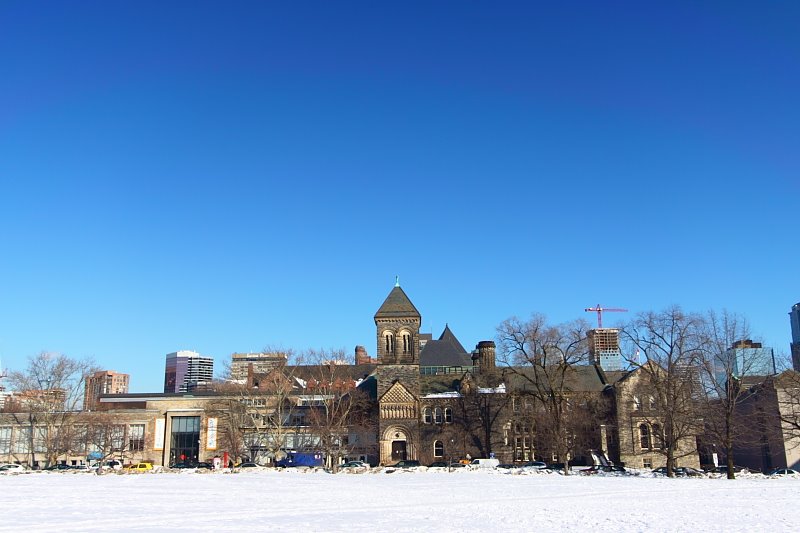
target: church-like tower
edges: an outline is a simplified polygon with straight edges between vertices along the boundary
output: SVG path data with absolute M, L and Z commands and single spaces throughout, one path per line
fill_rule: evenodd
M 421 315 L 397 282 L 374 317 L 377 342 L 377 380 L 379 411 L 379 440 L 381 464 L 391 464 L 402 459 L 416 459 L 418 455 L 416 449 L 419 432 L 419 398 L 420 394 L 419 377 L 419 332 L 421 324 Z

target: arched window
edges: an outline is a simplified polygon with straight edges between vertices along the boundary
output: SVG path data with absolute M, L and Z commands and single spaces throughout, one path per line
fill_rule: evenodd
M 642 449 L 650 449 L 651 445 L 650 432 L 648 427 L 646 424 L 642 424 L 639 426 L 640 440 L 640 444 Z
M 438 424 L 442 424 L 443 420 L 442 413 L 442 409 L 438 407 L 434 410 L 435 423 Z
M 394 335 L 390 332 L 384 332 L 384 343 L 385 353 L 388 354 L 393 355 L 395 350 L 394 339 Z
M 442 441 L 438 440 L 434 442 L 434 457 L 440 458 L 444 456 L 444 446 Z
M 432 422 L 432 409 L 429 407 L 425 407 L 423 411 L 423 419 L 425 424 L 431 424 Z
M 452 409 L 450 408 L 445 408 L 444 411 L 444 419 L 445 423 L 449 424 L 453 422 Z
M 664 448 L 664 440 L 662 431 L 660 425 L 654 424 L 652 428 L 654 447 L 659 449 Z
M 411 354 L 412 350 L 412 345 L 411 334 L 404 330 L 401 334 L 402 340 L 402 353 L 405 355 Z

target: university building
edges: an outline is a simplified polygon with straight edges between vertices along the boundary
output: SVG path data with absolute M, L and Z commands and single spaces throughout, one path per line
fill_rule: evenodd
M 101 394 L 95 403 L 95 411 L 78 413 L 63 422 L 75 427 L 70 442 L 52 451 L 40 437 L 42 426 L 24 411 L 0 413 L 0 462 L 40 463 L 49 459 L 77 463 L 86 461 L 88 456 L 122 458 L 124 462 L 149 461 L 161 466 L 181 461 L 207 461 L 226 452 L 234 462 L 247 459 L 270 465 L 295 452 L 320 452 L 331 465 L 350 459 L 364 459 L 375 465 L 388 465 L 407 458 L 425 463 L 494 456 L 503 463 L 568 460 L 579 465 L 607 459 L 634 468 L 653 468 L 665 465 L 657 396 L 648 384 L 647 372 L 603 369 L 603 358 L 616 350 L 616 339 L 604 332 L 602 337 L 595 333 L 592 358 L 565 371 L 561 391 L 567 395 L 567 423 L 569 449 L 559 451 L 553 441 L 551 424 L 533 388 L 539 387 L 536 372 L 531 368 L 497 365 L 495 341 L 483 340 L 469 353 L 448 325 L 437 339 L 420 332 L 423 317 L 402 288 L 395 284 L 373 317 L 375 328 L 375 359 L 359 346 L 353 364 L 322 363 L 315 365 L 291 366 L 272 357 L 255 354 L 240 355 L 239 380 L 207 390 L 183 385 L 204 362 L 198 353 L 176 352 L 168 355 L 165 392 L 148 394 Z M 691 439 L 681 444 L 680 466 L 700 466 L 695 442 Z M 197 383 L 211 378 L 198 374 L 190 380 Z

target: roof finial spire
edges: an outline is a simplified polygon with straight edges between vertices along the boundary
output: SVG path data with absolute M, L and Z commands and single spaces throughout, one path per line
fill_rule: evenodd
M 400 287 L 399 276 L 400 275 L 396 275 L 396 280 L 395 287 Z

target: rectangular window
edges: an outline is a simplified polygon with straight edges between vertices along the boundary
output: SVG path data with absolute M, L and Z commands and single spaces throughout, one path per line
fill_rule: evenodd
M 9 454 L 11 451 L 11 435 L 12 427 L 0 427 L 0 454 Z
M 647 469 L 651 469 L 652 467 L 652 459 L 650 458 L 643 458 L 643 468 Z
M 144 450 L 144 438 L 145 424 L 132 424 L 128 426 L 128 449 L 132 452 L 140 452 Z
M 47 439 L 48 431 L 46 427 L 36 427 L 34 434 L 34 453 L 45 453 L 47 450 Z
M 116 451 L 120 451 L 124 449 L 124 436 L 125 426 L 119 425 L 114 425 L 111 429 L 111 442 L 112 450 Z
M 23 428 L 17 427 L 14 432 L 13 453 L 30 453 L 31 432 L 31 428 Z

